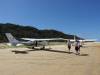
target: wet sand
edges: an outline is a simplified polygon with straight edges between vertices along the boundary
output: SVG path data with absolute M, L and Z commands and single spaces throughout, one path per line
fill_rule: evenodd
M 47 49 L 48 50 L 33 50 L 26 48 L 12 48 L 0 49 L 0 75 L 100 75 L 100 45 L 94 46 L 94 44 L 90 44 L 82 48 L 81 49 L 81 54 L 79 55 L 75 55 L 75 53 L 74 48 L 71 49 L 72 53 L 71 52 L 69 55 L 68 50 L 66 45 L 59 45 L 51 46 L 52 48 L 51 50 Z

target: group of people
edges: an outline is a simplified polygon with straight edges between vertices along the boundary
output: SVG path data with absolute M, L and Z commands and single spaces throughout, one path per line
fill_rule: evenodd
M 76 40 L 75 43 L 75 47 L 76 55 L 79 55 L 80 54 L 80 50 L 81 44 L 80 46 L 80 41 Z M 69 51 L 70 54 L 71 46 L 71 41 L 69 40 L 68 39 L 67 43 Z

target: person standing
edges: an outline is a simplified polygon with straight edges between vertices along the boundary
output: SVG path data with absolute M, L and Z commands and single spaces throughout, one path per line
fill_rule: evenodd
M 70 54 L 71 45 L 71 41 L 69 39 L 67 42 L 69 52 Z
M 75 46 L 76 55 L 79 55 L 80 53 L 80 42 L 77 40 L 76 39 Z

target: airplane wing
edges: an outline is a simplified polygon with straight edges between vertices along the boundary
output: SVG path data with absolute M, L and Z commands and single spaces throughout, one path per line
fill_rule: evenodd
M 65 40 L 62 38 L 56 38 L 44 39 L 38 39 L 26 38 L 22 38 L 20 39 L 31 41 L 48 41 L 52 40 L 50 41 L 55 40 Z

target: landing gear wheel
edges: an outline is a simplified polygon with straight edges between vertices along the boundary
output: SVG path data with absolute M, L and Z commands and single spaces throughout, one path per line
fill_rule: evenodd
M 31 48 L 34 49 L 34 47 Z

